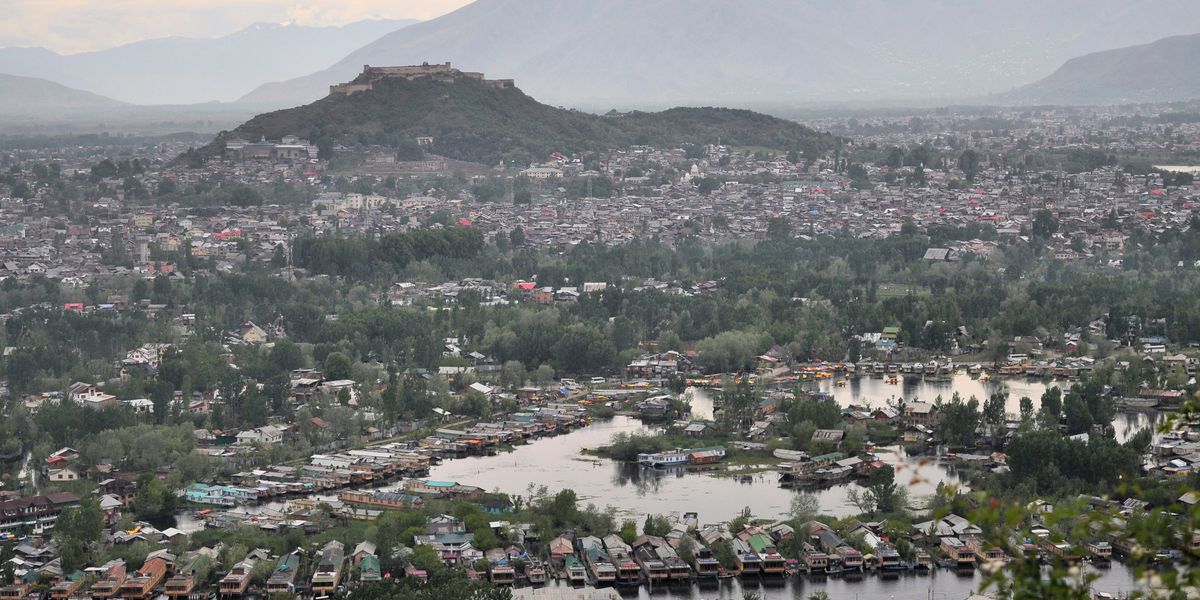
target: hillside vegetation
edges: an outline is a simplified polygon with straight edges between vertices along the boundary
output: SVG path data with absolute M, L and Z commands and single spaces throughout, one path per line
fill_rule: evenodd
M 460 78 L 452 81 L 388 79 L 376 82 L 373 89 L 348 96 L 332 95 L 307 105 L 259 115 L 232 131 L 220 134 L 204 151 L 209 155 L 219 155 L 226 139 L 277 139 L 288 133 L 308 138 L 325 152 L 336 144 L 351 146 L 382 145 L 397 148 L 410 147 L 418 136 L 433 136 L 432 153 L 456 159 L 488 164 L 507 159 L 522 162 L 543 158 L 555 151 L 566 153 L 647 144 L 658 145 L 720 143 L 800 151 L 808 155 L 829 150 L 840 142 L 833 136 L 816 132 L 796 123 L 745 110 L 709 108 L 677 108 L 655 113 L 638 112 L 622 115 L 602 116 L 543 105 L 517 89 L 497 89 L 475 80 Z

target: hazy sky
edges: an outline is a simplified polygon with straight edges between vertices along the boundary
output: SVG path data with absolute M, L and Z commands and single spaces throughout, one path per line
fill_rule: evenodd
M 255 22 L 294 22 L 305 25 L 337 25 L 368 18 L 403 18 L 430 19 L 467 4 L 471 0 L 0 0 L 4 15 L 0 22 L 0 46 L 43 46 L 62 54 L 101 49 L 148 38 L 169 36 L 216 37 L 237 31 Z

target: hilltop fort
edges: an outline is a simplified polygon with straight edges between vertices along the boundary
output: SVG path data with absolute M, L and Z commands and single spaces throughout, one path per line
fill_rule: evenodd
M 402 66 L 374 67 L 365 64 L 363 70 L 353 81 L 330 86 L 330 95 L 349 95 L 373 89 L 374 84 L 381 80 L 390 79 L 400 79 L 411 80 L 427 78 L 449 83 L 461 78 L 475 80 L 498 89 L 515 88 L 514 79 L 486 79 L 482 72 L 465 72 L 452 67 L 450 62 L 436 64 L 424 63 L 420 65 Z

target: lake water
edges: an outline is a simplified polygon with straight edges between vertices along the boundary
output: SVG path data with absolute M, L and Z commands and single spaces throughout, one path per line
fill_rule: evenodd
M 813 581 L 800 577 L 774 582 L 728 580 L 718 588 L 657 588 L 651 590 L 644 586 L 635 592 L 624 593 L 627 598 L 658 599 L 677 598 L 691 600 L 742 600 L 745 591 L 756 593 L 765 600 L 805 600 L 815 592 L 824 591 L 834 600 L 963 600 L 978 590 L 983 578 L 979 571 L 973 570 L 961 574 L 947 570 L 937 570 L 931 573 L 919 575 L 911 574 L 888 578 L 872 575 L 866 575 L 851 579 L 839 577 Z M 1135 588 L 1131 572 L 1115 563 L 1111 568 L 1097 570 L 1100 577 L 1092 586 L 1094 591 L 1113 593 L 1128 592 Z
M 906 381 L 901 377 L 898 384 L 889 384 L 884 378 L 866 377 L 851 379 L 843 386 L 836 386 L 834 381 L 828 379 L 808 384 L 823 392 L 830 394 L 841 406 L 864 405 L 875 408 L 882 407 L 900 398 L 910 401 L 934 402 L 939 397 L 948 402 L 956 391 L 964 401 L 974 396 L 982 404 L 991 394 L 999 392 L 1007 393 L 1006 412 L 1015 418 L 1019 414 L 1021 397 L 1028 397 L 1032 400 L 1035 411 L 1040 407 L 1041 396 L 1051 387 L 1059 387 L 1065 393 L 1074 382 L 1067 380 L 1046 380 L 1021 377 L 996 377 L 986 381 L 958 372 L 948 381 L 927 381 L 923 379 Z M 1159 415 L 1155 412 L 1130 412 L 1117 414 L 1113 423 L 1118 441 L 1124 441 L 1142 429 L 1157 424 Z
M 618 416 L 563 435 L 541 439 L 494 456 L 445 461 L 432 469 L 431 478 L 478 486 L 490 491 L 527 496 L 544 486 L 550 494 L 568 488 L 575 491 L 582 505 L 614 508 L 618 519 L 630 518 L 640 522 L 646 515 L 697 512 L 702 523 L 731 521 L 747 506 L 756 517 L 771 518 L 785 517 L 796 491 L 779 487 L 775 470 L 738 476 L 681 469 L 651 469 L 585 455 L 580 451 L 608 444 L 615 433 L 652 433 L 654 429 L 631 417 Z M 766 599 L 805 598 L 815 591 L 826 590 L 832 598 L 959 599 L 967 597 L 980 583 L 978 572 L 963 575 L 941 570 L 931 575 L 910 575 L 892 579 L 869 576 L 856 580 L 834 578 L 820 583 L 799 579 L 760 588 L 758 582 L 744 582 L 748 590 L 758 592 Z M 920 382 L 892 385 L 881 379 L 863 378 L 838 388 L 828 379 L 817 384 L 842 405 L 882 406 L 893 397 L 932 401 L 940 394 L 946 400 L 956 391 L 965 398 L 973 395 L 982 400 L 998 389 L 1009 393 L 1008 412 L 1017 413 L 1021 396 L 1031 396 L 1036 406 L 1047 385 L 1039 380 L 1014 379 L 983 382 L 960 374 L 949 382 Z M 881 459 L 897 468 L 897 482 L 906 486 L 913 501 L 933 493 L 939 483 L 961 484 L 954 468 L 935 459 L 907 456 L 900 447 L 878 449 Z M 847 483 L 815 492 L 822 514 L 844 517 L 859 512 L 847 500 L 854 483 Z M 655 598 L 742 598 L 742 583 L 732 581 L 717 589 L 662 589 L 652 592 Z M 1103 572 L 1094 590 L 1114 593 L 1133 589 L 1131 573 L 1117 565 Z M 1121 440 L 1156 421 L 1153 413 L 1119 414 L 1114 424 Z M 712 398 L 703 390 L 689 390 L 694 416 L 709 419 L 712 414 Z M 189 514 L 181 515 L 179 526 L 187 531 L 198 526 Z M 639 596 L 650 597 L 650 592 L 642 589 Z M 278 510 L 282 505 L 267 505 Z

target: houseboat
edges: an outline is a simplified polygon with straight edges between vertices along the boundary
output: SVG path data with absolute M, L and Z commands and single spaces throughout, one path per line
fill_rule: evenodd
M 642 573 L 640 567 L 633 557 L 632 549 L 622 541 L 620 537 L 614 534 L 603 537 L 603 543 L 617 570 L 616 582 L 618 586 L 629 587 L 638 587 L 642 581 Z
M 840 555 L 836 553 L 827 553 L 827 566 L 825 571 L 826 575 L 837 575 L 843 572 L 843 566 Z
M 593 580 L 597 586 L 606 586 L 615 584 L 617 580 L 617 569 L 600 539 L 592 536 L 582 538 L 580 542 L 584 559 Z
M 295 592 L 295 583 L 300 564 L 300 556 L 296 551 L 281 557 L 266 582 L 266 588 L 268 595 L 273 596 L 280 594 L 291 594 Z
M 78 576 L 73 579 L 69 578 L 64 579 L 51 587 L 49 597 L 53 600 L 67 600 L 73 597 L 82 586 L 84 579 Z M 168 580 L 167 589 L 167 595 L 171 596 L 170 580 Z
M 730 543 L 738 570 L 738 574 L 744 577 L 759 576 L 762 574 L 762 564 L 760 559 L 747 542 L 738 538 L 733 538 Z
M 880 541 L 876 546 L 876 559 L 878 567 L 881 571 L 888 572 L 894 572 L 904 570 L 905 566 L 899 553 L 892 543 L 884 541 Z
M 119 595 L 125 599 L 131 599 L 144 600 L 152 597 L 154 592 L 165 579 L 169 568 L 167 562 L 162 557 L 155 557 L 146 561 L 134 576 L 127 578 L 119 588 Z
M 764 577 L 785 577 L 787 573 L 786 559 L 778 552 L 774 542 L 768 535 L 760 533 L 749 536 L 747 541 L 754 553 L 758 556 L 761 570 Z
M 1040 560 L 1040 553 L 1038 545 L 1026 538 L 1015 535 L 1009 538 L 1008 548 L 1010 553 L 1015 557 L 1019 557 L 1028 560 Z
M 222 598 L 239 598 L 246 594 L 246 592 L 250 585 L 252 573 L 256 562 L 254 559 L 248 558 L 237 563 L 230 570 L 219 582 L 219 593 Z
M 843 570 L 854 572 L 863 572 L 864 560 L 861 552 L 849 546 L 844 545 L 838 547 L 836 551 L 841 559 Z
M 1113 550 L 1112 545 L 1107 542 L 1101 541 L 1089 543 L 1088 546 L 1089 560 L 1096 566 L 1111 564 Z
M 829 564 L 828 555 L 822 551 L 818 550 L 810 544 L 804 542 L 801 552 L 801 563 L 806 572 L 811 576 L 825 576 Z
M 569 584 L 573 586 L 581 586 L 587 584 L 587 571 L 584 565 L 579 559 L 574 556 L 567 556 L 564 560 L 563 567 Z
M 915 553 L 914 561 L 913 565 L 916 570 L 929 571 L 932 567 L 932 559 L 928 552 L 922 549 L 917 549 Z
M 648 467 L 659 468 L 686 465 L 689 461 L 689 451 L 682 449 L 673 450 L 655 453 L 644 453 L 638 454 L 637 460 L 640 465 Z
M 967 544 L 974 552 L 978 564 L 985 564 L 993 562 L 1005 562 L 1006 556 L 1002 548 L 986 543 L 986 541 L 977 536 L 971 536 L 965 540 Z
M 976 563 L 976 555 L 972 548 L 957 537 L 941 537 L 940 546 L 949 561 L 959 568 L 968 568 L 973 567 Z
M 104 577 L 92 585 L 89 590 L 92 600 L 106 600 L 118 596 L 120 589 L 127 577 L 127 571 L 123 562 L 119 562 L 109 567 L 107 572 Z
M 317 595 L 330 595 L 336 591 L 341 581 L 345 559 L 344 546 L 341 542 L 335 540 L 327 543 L 322 549 L 319 560 L 314 570 L 311 581 L 312 592 Z
M 511 563 L 507 554 L 503 549 L 497 548 L 489 549 L 485 554 L 485 558 L 488 563 L 488 579 L 493 585 L 500 586 L 512 586 L 515 582 L 515 570 Z
M 720 563 L 715 557 L 711 549 L 706 547 L 700 547 L 694 554 L 693 562 L 692 566 L 696 572 L 697 580 L 702 583 L 708 582 L 715 583 L 717 582 L 721 569 Z
M 527 557 L 524 563 L 524 576 L 530 585 L 541 585 L 547 583 L 547 572 L 543 563 L 535 557 Z
M 1039 543 L 1042 550 L 1046 552 L 1049 556 L 1068 563 L 1078 562 L 1081 558 L 1080 554 L 1073 545 L 1063 541 L 1053 541 L 1048 537 L 1042 537 Z
M 681 559 L 673 546 L 662 538 L 657 536 L 642 535 L 635 542 L 635 555 L 643 568 L 643 573 L 650 577 L 646 570 L 646 561 L 658 560 L 664 564 L 668 574 L 667 580 L 672 583 L 685 583 L 690 581 L 692 573 L 689 565 Z
M 638 564 L 646 581 L 651 585 L 660 584 L 666 582 L 669 578 L 669 571 L 665 562 L 661 560 L 651 547 L 643 546 L 637 549 L 634 553 L 635 562 Z

